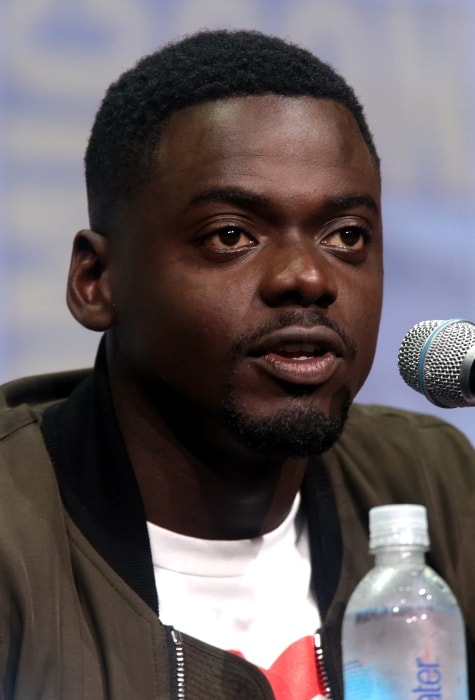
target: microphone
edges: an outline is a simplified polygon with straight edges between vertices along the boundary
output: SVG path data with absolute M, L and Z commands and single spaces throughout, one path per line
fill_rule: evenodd
M 452 319 L 448 320 L 431 320 L 418 323 L 409 330 L 403 340 L 398 353 L 398 368 L 403 379 L 411 388 L 421 393 L 430 401 L 440 407 L 449 408 L 475 406 L 475 323 L 462 319 Z

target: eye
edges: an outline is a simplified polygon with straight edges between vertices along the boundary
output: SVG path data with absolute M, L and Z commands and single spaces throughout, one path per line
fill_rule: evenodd
M 240 250 L 252 247 L 256 244 L 255 240 L 241 228 L 232 226 L 228 226 L 208 235 L 204 240 L 204 245 L 208 248 L 214 251 L 233 251 Z
M 360 252 L 364 250 L 369 237 L 368 231 L 364 227 L 353 225 L 347 225 L 327 235 L 322 241 L 322 245 L 333 248 L 350 252 Z

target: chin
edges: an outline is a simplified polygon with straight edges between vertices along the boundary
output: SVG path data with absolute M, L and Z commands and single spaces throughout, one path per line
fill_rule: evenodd
M 293 398 L 291 404 L 266 416 L 261 415 L 257 416 L 238 408 L 231 394 L 227 397 L 223 405 L 224 420 L 229 431 L 241 444 L 256 456 L 278 459 L 315 456 L 330 448 L 339 437 L 346 421 L 351 401 L 349 393 L 345 391 L 345 396 L 333 401 L 328 414 L 312 402 L 303 400 L 302 396 Z M 339 404 L 337 409 L 335 403 Z

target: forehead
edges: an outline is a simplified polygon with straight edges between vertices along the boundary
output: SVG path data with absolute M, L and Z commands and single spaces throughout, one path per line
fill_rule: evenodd
M 315 207 L 331 198 L 359 195 L 371 197 L 379 208 L 380 180 L 377 166 L 350 111 L 338 102 L 310 97 L 287 97 L 267 95 L 221 99 L 187 108 L 173 114 L 163 128 L 155 157 L 158 167 L 149 194 L 176 210 L 185 211 L 202 193 L 224 189 L 237 189 L 259 194 L 279 206 L 296 211 L 311 201 Z
M 184 174 L 191 169 L 205 177 L 207 170 L 238 175 L 239 171 L 248 168 L 266 169 L 277 166 L 279 162 L 287 168 L 296 165 L 298 169 L 314 171 L 321 167 L 346 168 L 375 175 L 379 183 L 378 170 L 353 116 L 347 108 L 334 101 L 309 97 L 286 97 L 274 95 L 226 98 L 208 102 L 182 110 L 173 114 L 163 128 L 157 155 L 159 173 L 168 179 L 175 174 Z

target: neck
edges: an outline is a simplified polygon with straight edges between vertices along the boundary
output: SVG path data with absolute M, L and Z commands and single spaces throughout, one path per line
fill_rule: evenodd
M 242 539 L 256 537 L 274 529 L 284 520 L 291 507 L 301 482 L 288 484 L 297 480 L 298 469 L 289 470 L 292 478 L 288 480 L 286 467 L 282 467 L 277 478 L 256 478 L 252 484 L 239 482 L 192 459 L 170 460 L 166 466 L 140 449 L 140 453 L 133 451 L 132 459 L 148 520 L 167 529 L 191 536 L 207 539 Z

